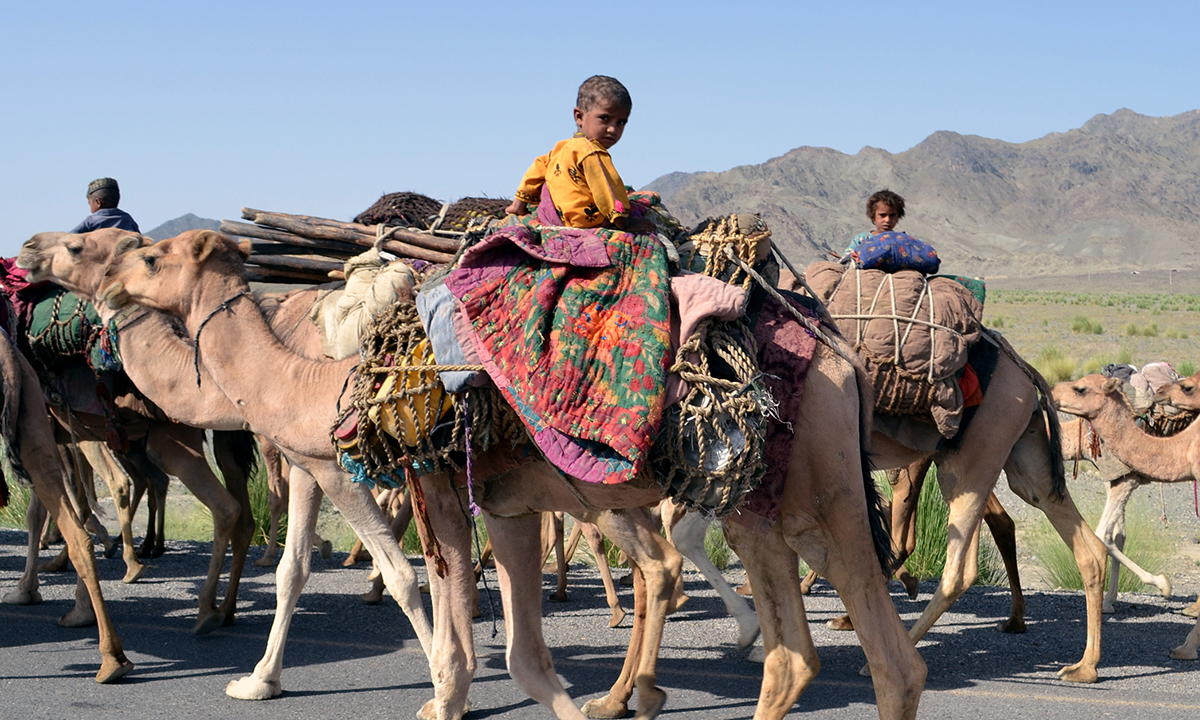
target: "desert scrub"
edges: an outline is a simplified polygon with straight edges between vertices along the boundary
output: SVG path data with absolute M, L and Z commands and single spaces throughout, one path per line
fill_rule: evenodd
M 1194 362 L 1190 361 L 1182 361 L 1177 367 L 1177 371 L 1181 376 L 1186 377 L 1194 375 L 1196 372 L 1196 366 Z
M 1004 329 L 1006 326 L 1006 320 L 1004 316 L 998 316 L 993 319 L 986 321 L 985 324 L 990 327 L 996 329 Z
M 1070 380 L 1074 374 L 1076 363 L 1074 359 L 1066 356 L 1058 346 L 1050 345 L 1043 348 L 1038 354 L 1032 364 L 1050 383 L 1055 383 Z
M 1102 324 L 1092 320 L 1088 317 L 1084 315 L 1076 315 L 1072 321 L 1071 328 L 1073 333 L 1080 334 L 1087 334 L 1100 335 L 1104 332 Z

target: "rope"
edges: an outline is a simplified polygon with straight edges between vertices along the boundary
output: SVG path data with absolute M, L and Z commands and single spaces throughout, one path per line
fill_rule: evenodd
M 201 333 L 207 324 L 217 313 L 230 310 L 230 304 L 242 297 L 249 295 L 251 291 L 247 288 L 236 294 L 224 301 L 211 311 L 200 324 L 193 339 L 194 351 L 193 361 L 196 377 L 197 387 L 201 387 L 200 358 L 200 337 Z

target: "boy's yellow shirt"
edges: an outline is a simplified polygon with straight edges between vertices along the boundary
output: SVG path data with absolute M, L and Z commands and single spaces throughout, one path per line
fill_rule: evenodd
M 613 166 L 610 154 L 604 147 L 579 133 L 570 139 L 558 142 L 550 152 L 536 159 L 525 174 L 515 195 L 518 200 L 533 204 L 540 203 L 543 183 L 547 186 L 563 224 L 568 227 L 585 228 L 597 227 L 607 222 L 615 224 L 618 219 L 628 217 L 629 202 L 624 183 Z

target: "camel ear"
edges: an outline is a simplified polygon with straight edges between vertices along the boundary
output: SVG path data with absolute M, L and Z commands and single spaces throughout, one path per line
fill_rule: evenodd
M 192 239 L 190 247 L 190 252 L 191 258 L 194 262 L 199 263 L 203 262 L 216 248 L 221 237 L 216 233 L 208 230 L 196 234 Z
M 243 239 L 236 242 L 238 250 L 243 257 L 244 260 L 249 259 L 252 253 L 252 246 L 250 241 L 246 239 Z
M 1120 392 L 1122 389 L 1123 382 L 1117 378 L 1108 378 L 1104 384 L 1103 389 L 1105 394 L 1112 394 Z
M 118 240 L 114 249 L 114 256 L 119 256 L 142 247 L 142 237 L 134 235 L 126 235 Z

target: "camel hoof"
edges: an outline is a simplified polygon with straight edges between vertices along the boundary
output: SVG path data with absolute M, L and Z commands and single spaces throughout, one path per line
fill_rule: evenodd
M 871 671 L 869 665 L 864 665 L 859 672 L 860 677 L 871 677 Z
M 1013 617 L 999 624 L 997 628 L 1001 633 L 1021 634 L 1026 632 L 1026 625 L 1022 617 Z
M 667 694 L 660 688 L 656 686 L 650 690 L 644 692 L 639 688 L 638 707 L 635 716 L 635 720 L 651 720 L 659 715 L 665 705 L 667 698 Z
M 1102 614 L 1115 614 L 1115 605 L 1107 602 L 1102 602 Z
M 226 695 L 234 699 L 259 701 L 274 698 L 282 693 L 281 681 L 264 682 L 252 675 L 228 683 L 225 690 Z
M 333 550 L 331 541 L 325 539 L 321 544 L 319 549 L 319 553 L 322 559 L 328 559 L 331 555 Z
M 621 586 L 630 587 L 633 585 L 633 574 L 634 573 L 630 572 L 618 580 L 618 584 Z
M 102 665 L 95 678 L 96 682 L 102 684 L 112 683 L 128 674 L 135 667 L 133 663 L 123 656 L 119 660 L 115 660 L 110 663 L 107 659 Z
M 622 718 L 628 714 L 628 707 L 626 702 L 612 699 L 608 696 L 601 698 L 590 700 L 582 706 L 581 711 L 585 716 L 594 720 Z
M 18 605 L 30 605 L 39 604 L 43 601 L 39 590 L 36 589 L 26 592 L 18 590 L 7 593 L 0 600 L 3 604 Z
M 139 564 L 128 567 L 126 574 L 122 580 L 123 583 L 130 584 L 137 582 L 143 575 L 146 569 L 145 565 L 139 563 Z
M 1186 616 L 1195 618 L 1200 616 L 1200 600 L 1198 602 L 1182 610 L 1181 613 Z
M 752 597 L 753 593 L 751 584 L 747 581 L 735 589 L 735 591 L 738 595 L 746 597 Z M 802 587 L 802 594 L 807 594 L 807 590 Z
M 105 559 L 109 559 L 115 556 L 120 548 L 120 543 L 115 539 L 104 545 L 104 549 L 103 556 Z
M 620 605 L 612 609 L 612 616 L 609 625 L 610 628 L 617 628 L 626 616 L 626 612 Z
M 78 609 L 74 609 L 59 618 L 58 623 L 61 627 L 72 628 L 80 628 L 94 626 L 97 624 L 96 618 L 94 612 L 90 611 L 82 611 Z
M 1170 597 L 1172 589 L 1171 583 L 1167 577 L 1163 575 L 1160 575 L 1152 579 L 1154 580 L 1154 584 L 1160 591 L 1164 597 Z
M 218 611 L 214 611 L 199 618 L 193 628 L 192 633 L 197 636 L 206 635 L 216 630 L 224 625 L 226 617 L 224 612 Z
M 1169 654 L 1172 659 L 1179 660 L 1196 661 L 1198 657 L 1197 649 L 1186 644 L 1169 650 Z
M 757 617 L 754 617 L 753 627 L 742 628 L 739 636 L 738 645 L 738 650 L 744 650 L 754 644 L 760 634 L 760 627 L 757 621 Z
M 551 602 L 560 603 L 564 603 L 568 601 L 568 594 L 564 591 L 557 591 L 548 596 L 548 600 Z
M 252 564 L 259 567 L 273 567 L 277 565 L 277 558 L 265 556 L 254 561 Z
M 754 647 L 748 654 L 746 658 L 748 662 L 759 664 L 765 664 L 765 649 L 762 647 Z
M 435 704 L 436 699 L 429 699 L 415 715 L 418 720 L 437 720 L 437 713 Z M 472 710 L 472 705 L 469 699 L 465 703 L 463 713 L 464 715 Z
M 374 590 L 366 592 L 360 597 L 365 604 L 373 605 L 381 603 L 383 598 L 382 592 L 376 592 Z
M 848 615 L 845 615 L 832 619 L 827 622 L 827 627 L 833 630 L 844 631 L 850 631 L 854 630 L 853 624 Z
M 916 600 L 918 596 L 920 581 L 916 578 L 910 575 L 906 575 L 903 577 L 899 578 L 910 600 Z
M 1098 675 L 1095 667 L 1084 667 L 1081 662 L 1076 664 L 1062 668 L 1058 673 L 1059 679 L 1067 682 L 1086 683 L 1095 683 L 1098 679 Z

